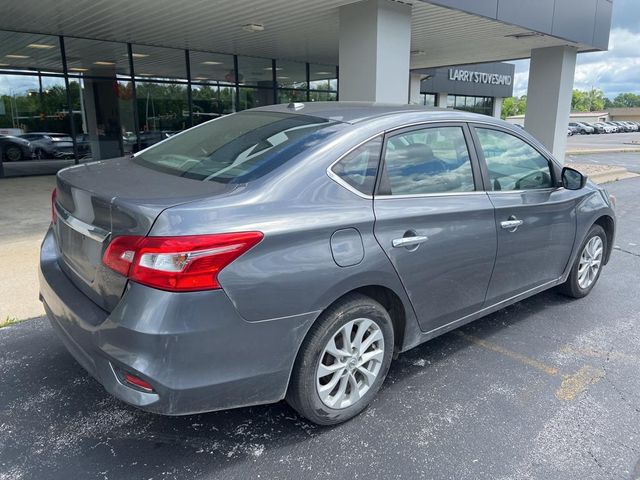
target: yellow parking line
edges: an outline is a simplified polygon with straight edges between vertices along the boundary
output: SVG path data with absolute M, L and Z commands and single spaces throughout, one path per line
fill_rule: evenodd
M 497 344 L 456 330 L 457 335 L 474 344 L 489 350 L 506 356 L 538 370 L 550 376 L 562 378 L 562 383 L 555 393 L 556 398 L 560 400 L 567 401 L 573 400 L 590 386 L 598 382 L 605 377 L 605 370 L 587 365 L 583 366 L 575 373 L 571 375 L 566 374 L 562 374 L 558 368 L 546 364 L 535 359 L 508 349 Z M 568 348 L 562 351 L 569 352 Z M 591 354 L 597 351 L 590 351 Z
M 502 354 L 536 369 L 551 376 L 556 376 L 559 374 L 559 370 L 553 366 L 547 365 L 537 360 L 519 353 L 512 351 L 492 342 L 464 333 L 460 331 L 456 331 L 457 335 L 469 341 L 486 349 Z

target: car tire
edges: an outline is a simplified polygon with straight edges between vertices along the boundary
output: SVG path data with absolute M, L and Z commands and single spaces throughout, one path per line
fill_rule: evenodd
M 17 147 L 11 145 L 5 148 L 4 157 L 6 161 L 20 161 L 24 159 L 24 154 L 22 150 L 18 147 Z
M 608 248 L 606 233 L 600 225 L 593 225 L 581 245 L 578 256 L 575 260 L 568 278 L 559 288 L 560 293 L 573 298 L 582 298 L 589 294 L 596 284 L 601 273 L 604 259 Z M 597 270 L 593 266 L 597 260 Z
M 378 392 L 388 372 L 394 350 L 394 336 L 393 325 L 389 314 L 381 304 L 362 294 L 353 293 L 344 297 L 327 309 L 310 329 L 299 351 L 292 373 L 286 398 L 287 403 L 301 415 L 314 423 L 321 425 L 335 425 L 353 418 L 366 408 Z M 327 349 L 340 354 L 350 347 L 345 344 L 344 332 L 349 332 L 349 343 L 355 345 L 350 355 L 332 355 Z M 355 350 L 360 340 L 364 345 L 363 351 Z M 323 372 L 331 372 L 322 377 Z

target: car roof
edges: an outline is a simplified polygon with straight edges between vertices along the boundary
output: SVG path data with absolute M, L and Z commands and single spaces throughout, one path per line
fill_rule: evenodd
M 354 124 L 377 119 L 384 116 L 403 116 L 407 114 L 421 114 L 421 120 L 458 121 L 481 121 L 485 123 L 495 123 L 503 126 L 506 122 L 484 115 L 455 110 L 446 108 L 428 107 L 416 105 L 364 102 L 333 102 L 306 102 L 272 105 L 252 109 L 252 111 L 265 111 L 314 116 L 331 120 Z

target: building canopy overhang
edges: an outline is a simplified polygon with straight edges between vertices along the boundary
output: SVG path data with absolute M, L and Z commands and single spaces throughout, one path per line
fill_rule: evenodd
M 166 0 L 112 0 L 108 2 L 96 2 L 92 0 L 56 0 L 54 8 L 42 8 L 43 3 L 33 0 L 4 0 L 2 30 L 69 36 L 142 44 L 329 64 L 337 64 L 339 47 L 339 7 L 356 2 L 349 0 L 274 0 L 259 2 L 253 0 L 177 2 Z M 530 57 L 532 49 L 557 46 L 572 46 L 579 52 L 607 49 L 611 16 L 611 0 L 546 0 L 538 2 L 527 0 L 473 0 L 441 0 L 425 1 L 401 2 L 411 5 L 411 69 L 526 58 Z M 20 37 L 5 36 L 0 44 L 0 57 L 19 54 L 25 45 L 16 44 Z

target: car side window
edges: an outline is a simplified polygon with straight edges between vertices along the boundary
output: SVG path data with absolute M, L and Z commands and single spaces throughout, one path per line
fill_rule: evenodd
M 392 195 L 434 194 L 452 192 L 467 192 L 475 190 L 474 180 L 469 153 L 462 127 L 456 126 L 446 126 L 421 129 L 399 134 L 390 138 L 387 142 L 384 157 L 386 173 L 386 189 Z
M 488 170 L 492 191 L 527 190 L 549 188 L 553 185 L 549 161 L 534 148 L 526 142 L 515 136 L 502 131 L 482 128 L 475 128 Z
M 369 195 L 373 194 L 382 144 L 382 136 L 379 136 L 361 145 L 345 156 L 332 167 L 332 171 L 345 182 L 352 187 L 364 194 Z

